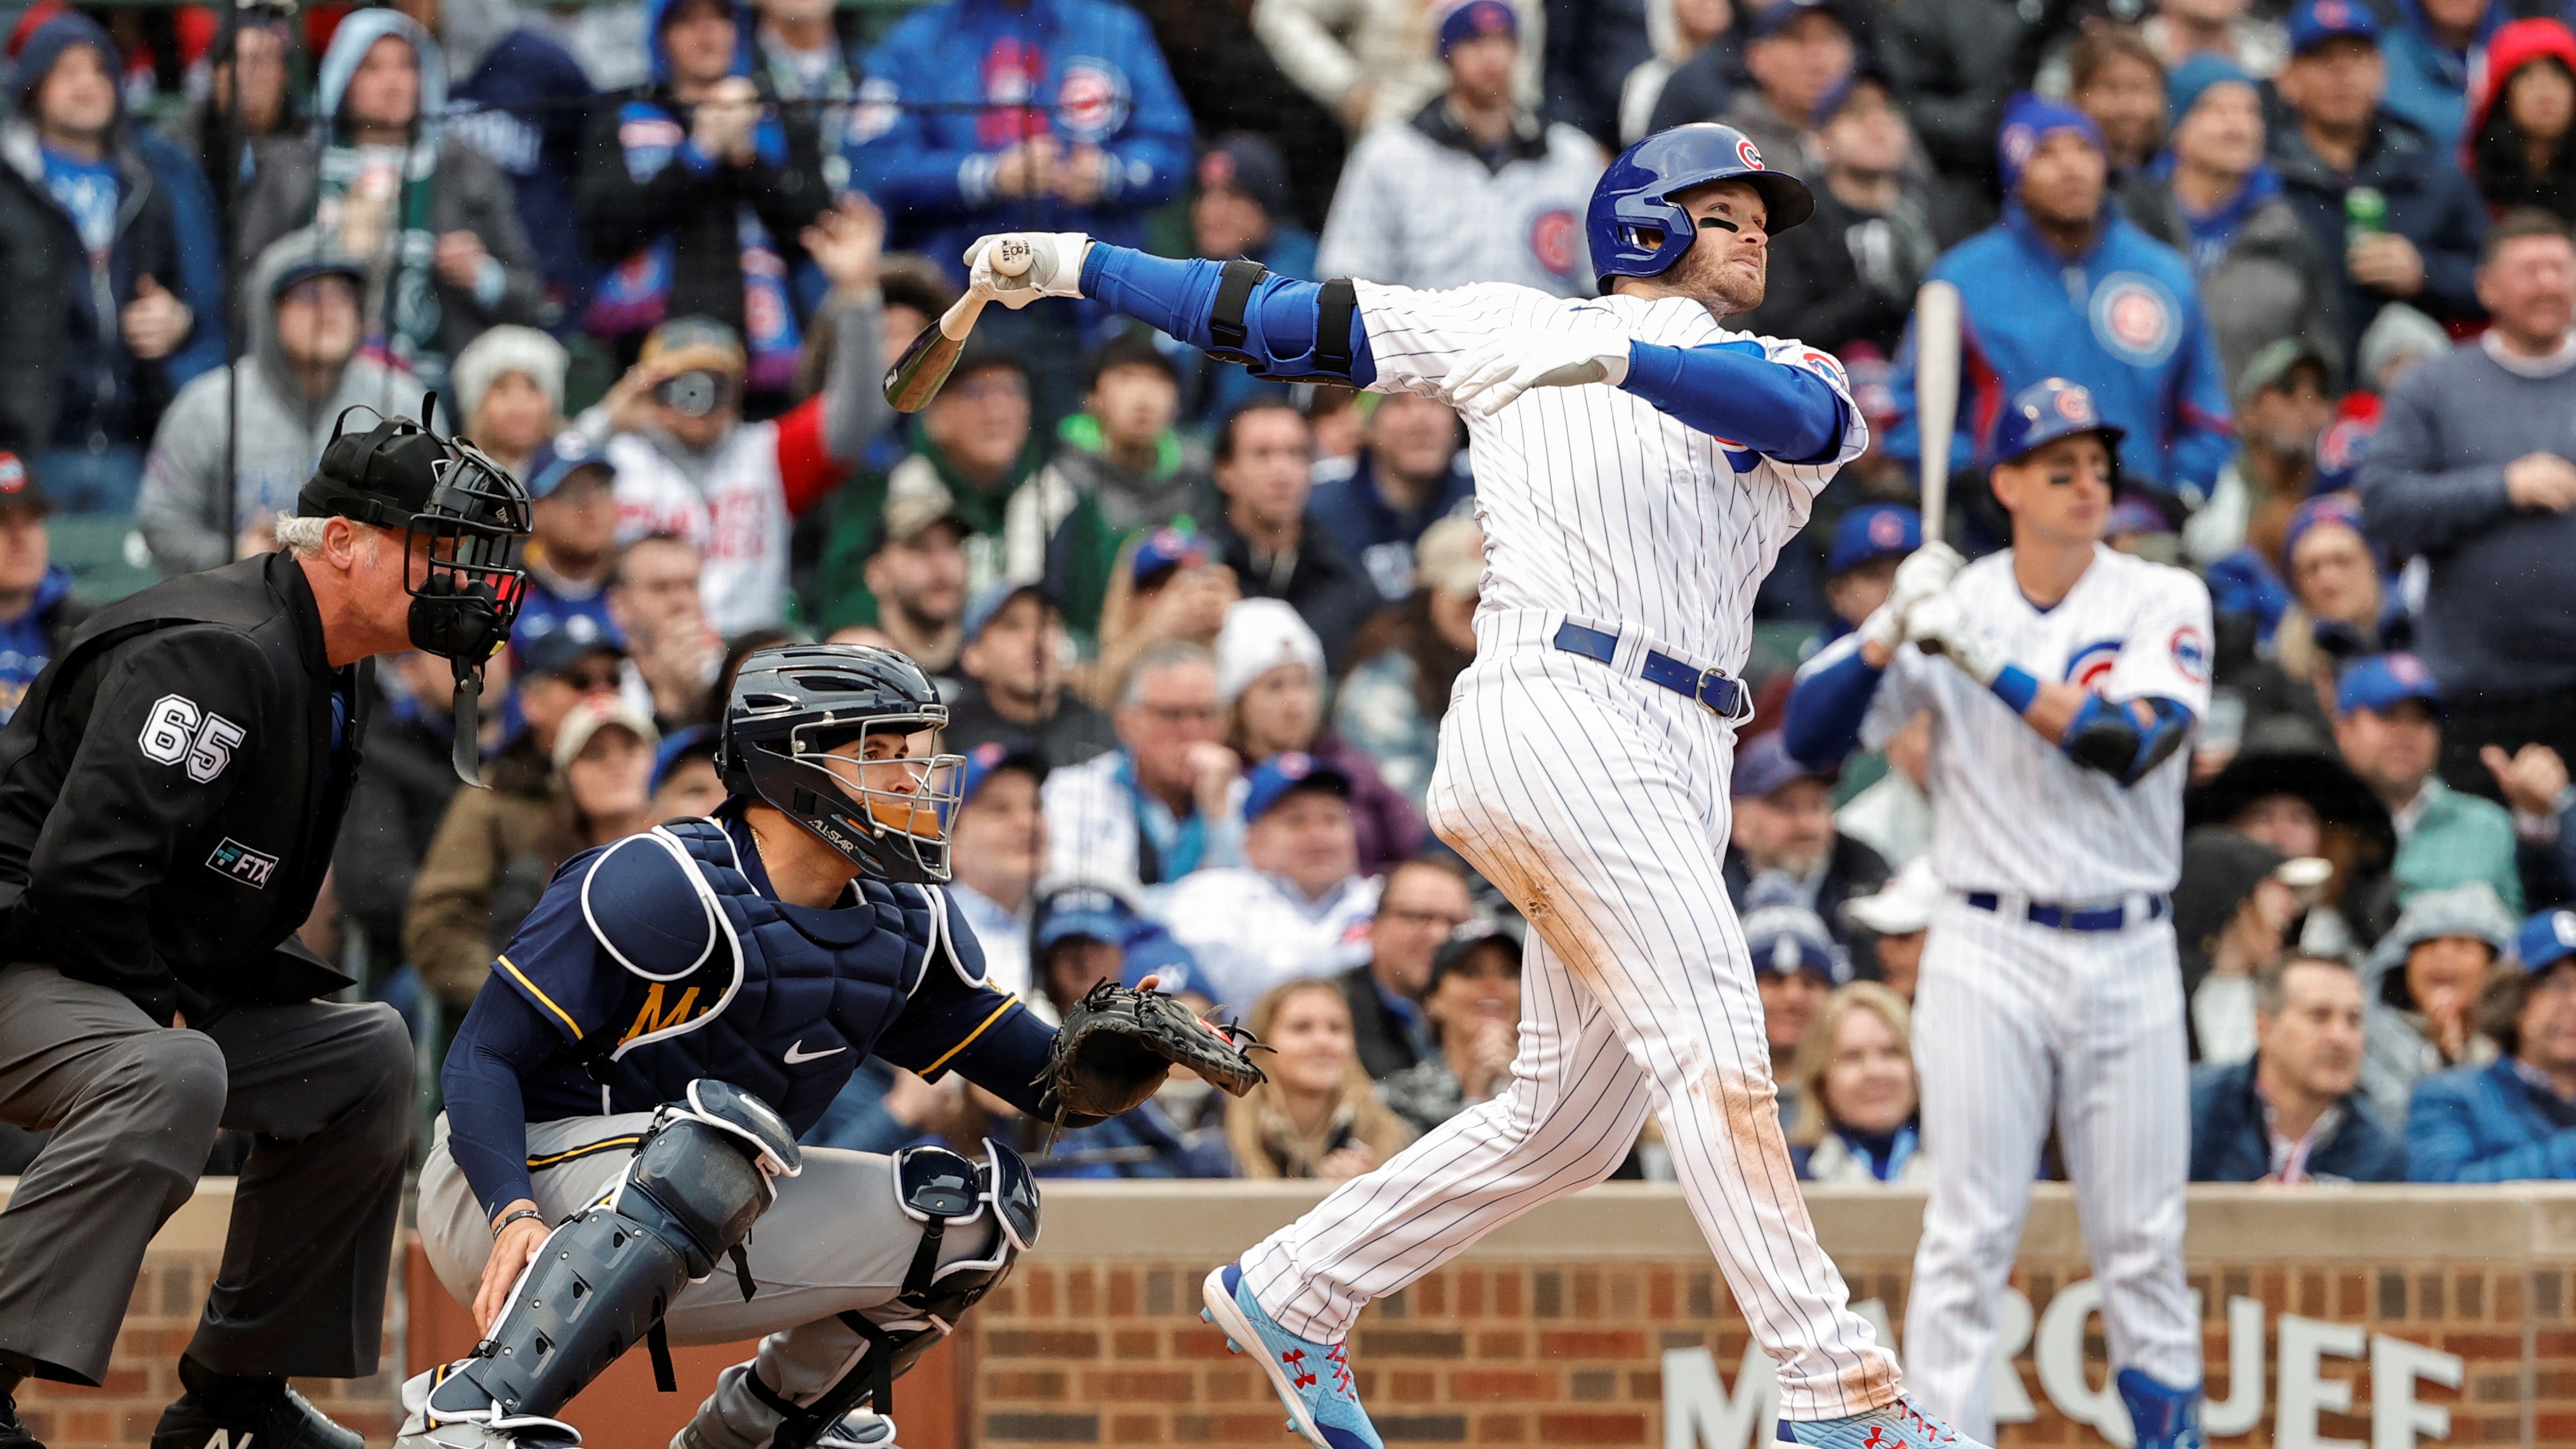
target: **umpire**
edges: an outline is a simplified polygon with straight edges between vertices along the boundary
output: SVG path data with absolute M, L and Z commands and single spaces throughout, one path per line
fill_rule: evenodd
M 351 983 L 293 939 L 317 897 L 359 761 L 374 655 L 418 646 L 449 657 L 464 681 L 504 638 L 525 582 L 513 563 L 530 507 L 523 490 L 479 452 L 394 418 L 363 434 L 335 435 L 272 553 L 163 583 L 99 611 L 35 681 L 0 739 L 0 1120 L 53 1134 L 0 1214 L 0 1393 L 31 1377 L 98 1386 L 150 1237 L 190 1195 L 220 1128 L 251 1132 L 255 1144 L 239 1176 L 224 1261 L 177 1371 L 185 1392 L 158 1421 L 153 1449 L 363 1449 L 363 1441 L 287 1388 L 286 1376 L 357 1377 L 374 1371 L 410 1132 L 411 1048 L 391 1008 L 318 1001 Z M 0 1449 L 42 1449 L 1 1396 Z

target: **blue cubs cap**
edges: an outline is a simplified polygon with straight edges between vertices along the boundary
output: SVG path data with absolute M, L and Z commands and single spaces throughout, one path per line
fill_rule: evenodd
M 547 632 L 525 641 L 514 651 L 522 675 L 556 676 L 567 672 L 582 659 L 597 652 L 622 659 L 629 656 L 620 641 L 597 631 L 567 627 Z
M 1346 799 L 1351 795 L 1351 781 L 1345 773 L 1302 752 L 1290 751 L 1277 754 L 1252 770 L 1244 804 L 1244 818 L 1247 823 L 1258 820 L 1294 792 L 1307 789 L 1322 790 Z
M 1730 791 L 1732 795 L 1757 798 L 1766 797 L 1791 784 L 1808 779 L 1830 782 L 1835 778 L 1832 772 L 1816 770 L 1790 754 L 1780 731 L 1771 729 L 1738 749 L 1730 781 Z
M 1849 34 L 1856 32 L 1851 18 L 1837 0 L 1773 0 L 1754 9 L 1747 39 L 1759 40 L 1776 34 L 1808 13 L 1822 14 L 1832 19 Z
M 1157 990 L 1169 994 L 1205 989 L 1199 982 L 1198 963 L 1194 953 L 1159 924 L 1141 921 L 1135 924 L 1126 939 L 1120 974 L 1120 984 L 1134 990 L 1147 975 L 1159 976 Z
M 2051 377 L 2022 390 L 1997 417 L 1988 440 L 1987 465 L 2014 462 L 2041 447 L 2065 437 L 2081 433 L 2100 434 L 2112 455 L 2115 477 L 2119 445 L 2126 436 L 2124 429 L 2104 423 L 2089 389 L 2065 379 Z
M 1065 886 L 1049 894 L 1039 906 L 1035 919 L 1034 942 L 1040 951 L 1067 939 L 1080 936 L 1124 946 L 1137 922 L 1136 914 L 1124 898 L 1106 887 L 1094 885 Z
M 1031 594 L 1051 603 L 1045 589 L 1040 584 L 1005 580 L 991 585 L 971 602 L 962 619 L 960 647 L 974 642 L 1011 601 L 1023 594 Z
M 1877 559 L 1908 555 L 1923 546 L 1921 516 L 1911 505 L 1877 504 L 1850 509 L 1836 523 L 1827 557 L 1827 574 L 1838 576 Z
M 2438 716 L 2443 710 L 2443 702 L 2437 680 L 2417 656 L 2410 653 L 2387 653 L 2358 659 L 2343 670 L 2338 683 L 2336 713 L 2345 715 L 2362 708 L 2381 713 L 2409 700 L 2423 700 Z
M 2516 954 L 2525 972 L 2539 974 L 2576 955 L 2576 910 L 2560 908 L 2532 914 L 2520 925 L 2516 940 Z
M 693 759 L 716 760 L 720 741 L 720 732 L 714 724 L 699 724 L 676 730 L 664 737 L 657 748 L 648 788 L 652 792 L 658 792 L 672 773 L 682 764 Z
M 617 470 L 604 451 L 592 445 L 587 436 L 577 430 L 568 430 L 546 440 L 529 459 L 525 467 L 527 489 L 532 500 L 543 500 L 578 470 L 589 466 L 601 469 L 612 482 Z
M 2377 44 L 2380 37 L 2379 21 L 2369 5 L 2359 0 L 2302 0 L 2291 12 L 2288 22 L 2288 36 L 2292 55 L 2303 55 L 2320 45 L 2338 38 L 2351 37 Z
M 965 753 L 957 801 L 961 805 L 973 800 L 985 783 L 998 771 L 1020 769 L 1042 783 L 1051 768 L 1034 742 L 1013 738 L 989 740 Z
M 1510 5 L 1501 0 L 1468 0 L 1451 8 L 1441 19 L 1437 33 L 1437 53 L 1445 61 L 1456 46 L 1474 38 L 1496 35 L 1519 37 L 1518 17 Z
M 2107 146 L 2098 126 L 2089 115 L 2070 104 L 2023 92 L 2009 101 L 1996 143 L 2005 193 L 2015 193 L 2028 162 L 2050 135 L 2062 130 L 2071 130 L 2083 136 L 2095 150 L 2107 152 Z
M 1185 526 L 1171 525 L 1154 530 L 1139 543 L 1131 560 L 1131 583 L 1140 588 L 1155 582 L 1164 571 L 1185 565 L 1205 564 L 1212 556 L 1204 539 Z

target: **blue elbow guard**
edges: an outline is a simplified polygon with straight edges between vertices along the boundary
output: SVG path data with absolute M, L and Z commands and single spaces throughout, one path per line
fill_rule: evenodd
M 1240 258 L 1224 263 L 1208 322 L 1211 356 L 1242 364 L 1256 377 L 1291 383 L 1324 382 L 1351 385 L 1354 354 L 1350 341 L 1351 322 L 1356 309 L 1355 287 L 1348 278 L 1322 282 L 1317 292 L 1317 323 L 1312 350 L 1302 358 L 1279 358 L 1253 349 L 1253 329 L 1246 316 L 1255 294 L 1273 274 L 1259 263 Z
M 2186 741 L 2192 722 L 2190 711 L 2172 700 L 2150 697 L 2126 703 L 2113 703 L 2097 695 L 2089 695 L 2066 731 L 2062 747 L 2071 760 L 2115 778 L 2123 787 L 2131 786 L 2174 755 Z M 2140 707 L 2149 715 L 2144 725 L 2137 717 Z

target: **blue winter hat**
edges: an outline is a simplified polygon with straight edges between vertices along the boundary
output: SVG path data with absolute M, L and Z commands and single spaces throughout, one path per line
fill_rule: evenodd
M 1470 39 L 1492 35 L 1507 35 L 1517 39 L 1519 32 L 1517 13 L 1503 0 L 1468 0 L 1450 9 L 1441 19 L 1437 33 L 1437 53 L 1445 61 L 1456 46 Z
M 2097 124 L 2084 112 L 2068 104 L 2024 92 L 2010 100 L 1998 138 L 1998 155 L 2006 194 L 2016 192 L 2026 166 L 2049 136 L 2064 129 L 2078 132 L 2094 149 L 2107 152 L 2107 146 Z
M 1746 888 L 1742 928 L 1756 975 L 1790 976 L 1809 971 L 1836 987 L 1849 983 L 1855 973 L 1847 951 L 1835 942 L 1820 916 L 1796 900 L 1796 893 L 1777 872 L 1766 872 Z
M 1878 504 L 1850 509 L 1839 519 L 1833 533 L 1826 564 L 1828 576 L 1839 576 L 1874 560 L 1908 555 L 1923 546 L 1921 513 L 1910 505 Z
M 2380 22 L 2370 6 L 2361 0 L 2302 0 L 2291 12 L 2288 23 L 2288 36 L 2292 55 L 2302 55 L 2331 40 L 2348 36 L 2364 40 L 2376 45 L 2380 38 Z
M 2204 51 L 2194 55 L 2172 70 L 2167 77 L 2168 99 L 2168 119 L 2177 127 L 2209 88 L 2220 83 L 2238 83 L 2254 89 L 2258 83 L 2232 60 Z
M 65 10 L 40 24 L 23 45 L 10 80 L 10 102 L 14 109 L 24 112 L 35 90 L 66 50 L 85 45 L 95 49 L 111 79 L 123 75 L 120 53 L 106 31 L 95 21 L 76 11 Z

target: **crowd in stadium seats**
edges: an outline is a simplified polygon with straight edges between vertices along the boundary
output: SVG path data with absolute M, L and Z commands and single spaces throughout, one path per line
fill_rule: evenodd
M 445 663 L 392 659 L 330 891 L 306 932 L 440 1048 L 558 864 L 591 845 L 722 800 L 713 729 L 741 659 L 766 644 L 817 638 L 899 649 L 943 689 L 964 768 L 954 887 L 1000 984 L 1052 1015 L 1100 980 L 1148 976 L 1241 1017 L 1271 1047 L 1269 1084 L 1231 1104 L 1191 1081 L 1102 1126 L 1051 1136 L 987 1096 L 871 1063 L 809 1140 L 865 1149 L 1018 1130 L 1048 1174 L 1349 1177 L 1510 1082 L 1525 928 L 1422 824 L 1450 687 L 1471 658 L 1481 556 L 1466 430 L 1439 400 L 1276 383 L 1078 303 L 988 312 L 937 398 L 907 417 L 879 393 L 885 366 L 958 298 L 966 243 L 990 230 L 1077 231 L 1146 250 L 1431 288 L 1498 280 L 1588 296 L 1585 200 L 1611 154 L 1655 128 L 1720 119 L 1816 190 L 1815 217 L 1772 240 L 1768 299 L 1738 325 L 1839 356 L 1873 435 L 1763 585 L 1725 872 L 1760 981 L 1783 1120 L 1802 1176 L 1870 1184 L 1923 1178 L 1908 1004 L 1940 886 L 1924 783 L 1929 719 L 1851 761 L 1796 759 L 1776 733 L 1800 661 L 1867 618 L 1920 546 L 1912 300 L 1927 277 L 1958 284 L 1967 321 L 1949 540 L 1976 555 L 2007 537 L 1979 473 L 2000 401 L 2051 375 L 2081 382 L 2126 435 L 2107 546 L 2195 569 L 2216 602 L 2212 703 L 2191 747 L 2184 877 L 2172 904 L 2190 1006 L 2194 1178 L 2279 1181 L 2576 1179 L 2576 38 L 2545 0 L 832 0 L 396 0 L 386 8 L 36 4 L 13 12 L 0 123 L 0 712 L 116 578 L 188 572 L 261 550 L 349 408 L 438 416 L 517 473 L 535 501 L 531 597 L 492 673 L 483 792 L 456 788 Z M 1670 1173 L 1651 1125 L 1625 1173 Z

